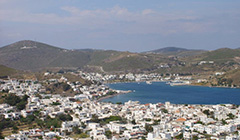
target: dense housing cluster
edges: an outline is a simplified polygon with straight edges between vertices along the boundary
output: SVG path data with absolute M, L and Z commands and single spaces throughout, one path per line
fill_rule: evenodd
M 157 80 L 161 79 L 161 75 L 152 74 L 132 75 L 134 74 L 116 75 L 104 75 L 89 73 L 79 73 L 82 77 L 91 81 L 99 81 L 86 85 L 79 82 L 72 82 L 63 76 L 59 79 L 50 79 L 41 81 L 9 79 L 7 80 L 1 80 L 0 88 L 2 100 L 0 106 L 1 121 L 0 124 L 1 137 L 5 137 L 6 140 L 21 139 L 51 139 L 55 138 L 60 139 L 69 139 L 80 138 L 100 140 L 105 140 L 146 139 L 150 140 L 159 139 L 227 139 L 231 140 L 235 139 L 239 139 L 240 117 L 240 110 L 239 106 L 230 104 L 214 105 L 189 105 L 171 104 L 171 102 L 151 104 L 141 104 L 136 101 L 130 101 L 123 103 L 114 103 L 99 102 L 98 98 L 119 93 L 125 91 L 120 91 L 111 89 L 107 86 L 98 82 L 104 82 L 110 79 L 118 77 L 124 77 L 144 80 Z M 46 94 L 46 83 L 59 84 L 66 83 L 75 95 L 73 96 L 62 96 L 58 94 Z

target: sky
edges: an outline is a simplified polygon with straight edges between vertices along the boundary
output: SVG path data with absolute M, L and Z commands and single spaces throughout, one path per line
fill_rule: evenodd
M 0 46 L 4 46 L 22 40 L 33 40 L 68 49 L 82 49 L 86 48 L 138 52 L 147 51 L 172 46 L 191 49 L 195 49 L 214 50 L 220 48 L 240 48 L 240 0 L 0 0 Z

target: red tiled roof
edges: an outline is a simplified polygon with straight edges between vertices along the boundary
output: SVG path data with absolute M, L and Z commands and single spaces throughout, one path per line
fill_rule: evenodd
M 145 106 L 149 106 L 151 104 L 147 103 L 149 104 L 145 104 Z
M 182 122 L 186 121 L 186 119 L 184 118 L 179 118 L 175 121 Z

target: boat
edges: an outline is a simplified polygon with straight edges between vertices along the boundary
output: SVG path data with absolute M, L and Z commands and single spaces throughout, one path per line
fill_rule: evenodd
M 185 85 L 189 85 L 190 83 L 190 81 L 186 81 L 176 80 L 175 81 L 171 81 L 169 84 L 171 85 L 169 86 L 176 86 Z
M 152 84 L 152 82 L 150 81 L 146 81 L 146 84 Z

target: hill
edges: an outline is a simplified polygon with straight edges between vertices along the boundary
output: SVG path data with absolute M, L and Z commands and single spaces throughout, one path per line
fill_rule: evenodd
M 79 67 L 85 65 L 85 63 L 90 60 L 88 60 L 88 55 L 84 54 L 83 52 L 77 51 L 72 51 L 56 47 L 46 44 L 38 42 L 27 40 L 23 41 L 20 41 L 0 48 L 0 64 L 2 64 L 16 69 L 25 70 L 37 70 L 42 68 L 51 67 Z
M 163 48 L 150 51 L 148 52 L 159 53 L 174 53 L 184 51 L 190 51 L 188 49 L 175 47 L 167 47 Z
M 196 61 L 213 61 L 217 64 L 229 64 L 227 63 L 234 64 L 239 64 L 240 62 L 240 50 L 238 49 L 223 48 L 219 49 L 212 51 L 205 52 L 199 55 L 192 57 L 186 58 L 193 62 Z
M 226 61 L 227 60 L 231 60 L 235 58 L 235 57 L 239 57 L 240 55 L 240 50 L 238 49 L 222 48 L 221 49 L 213 50 L 215 51 L 210 51 L 202 55 L 205 57 L 204 60 L 213 60 L 217 61 L 222 60 Z
M 159 49 L 158 49 L 146 52 L 149 53 L 153 53 L 167 55 L 183 56 L 193 56 L 201 54 L 205 52 L 204 50 L 195 50 L 182 48 L 176 47 L 167 47 Z
M 60 69 L 64 68 L 69 69 L 84 69 L 103 72 L 113 72 L 136 71 L 149 70 L 154 69 L 158 64 L 163 62 L 165 63 L 170 62 L 169 58 L 151 54 L 145 54 L 137 53 L 125 52 L 110 50 L 95 50 L 91 49 L 75 50 L 68 50 L 60 48 L 50 45 L 38 42 L 27 40 L 23 41 L 20 41 L 0 48 L 0 64 L 20 70 L 25 70 L 38 71 L 44 69 Z
M 230 84 L 235 85 L 240 85 L 240 70 L 238 69 L 236 70 L 234 70 L 230 71 L 223 75 L 223 78 L 227 79 L 227 82 L 228 80 Z
M 139 53 L 125 52 L 110 50 L 95 50 L 91 49 L 73 50 L 67 50 L 50 45 L 38 42 L 27 40 L 24 41 L 20 41 L 0 48 L 0 64 L 19 70 L 29 70 L 34 71 L 47 70 L 74 69 L 78 69 L 90 71 L 105 72 L 147 72 L 170 73 L 199 73 L 208 71 L 225 70 L 234 69 L 235 65 L 239 65 L 240 61 L 240 49 L 230 49 L 224 48 L 213 51 L 191 50 L 182 48 L 170 47 L 164 48 L 146 53 Z M 214 61 L 215 63 L 211 65 L 197 65 L 201 61 Z
M 0 77 L 6 76 L 10 76 L 17 73 L 17 70 L 11 68 L 5 67 L 7 66 L 0 65 Z

